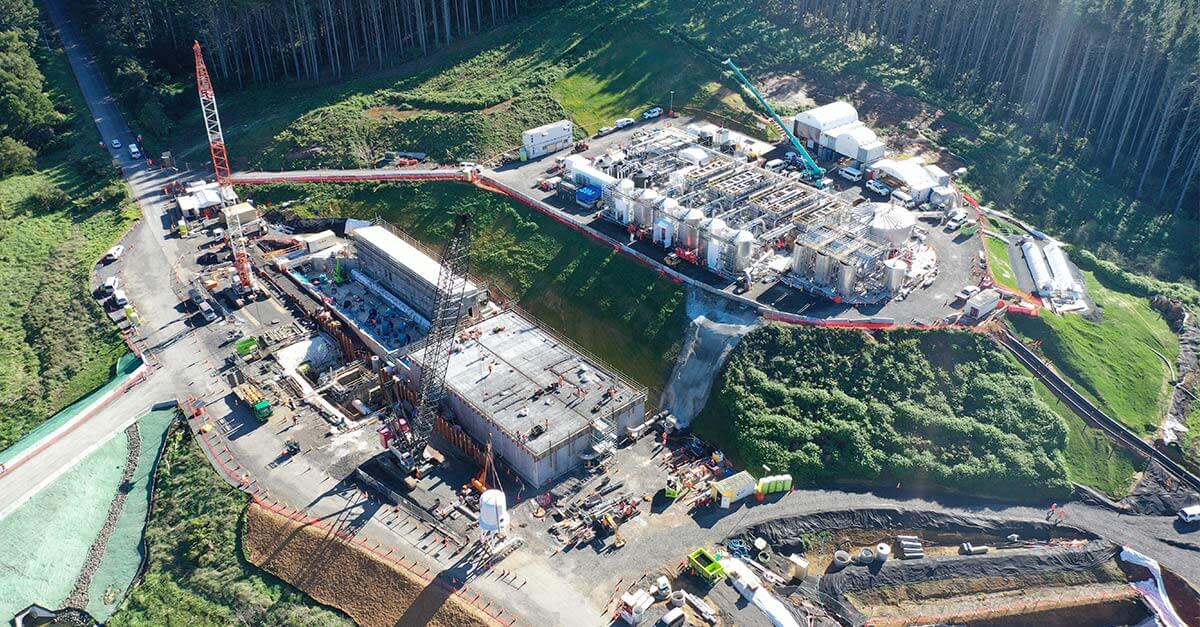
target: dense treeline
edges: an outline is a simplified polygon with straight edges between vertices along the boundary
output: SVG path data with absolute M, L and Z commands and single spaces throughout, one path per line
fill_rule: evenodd
M 243 82 L 266 82 L 281 78 L 319 79 L 371 67 L 382 67 L 491 27 L 519 13 L 518 0 L 431 0 L 260 0 L 248 3 L 220 0 L 197 7 L 195 3 L 176 0 L 80 0 L 88 15 L 119 40 L 149 52 L 150 60 L 166 70 L 186 70 L 192 61 L 188 53 L 193 39 L 199 39 L 209 50 L 211 69 L 218 78 Z
M 766 326 L 746 336 L 723 371 L 713 397 L 700 420 L 700 428 L 722 441 L 736 458 L 750 468 L 787 469 L 802 482 L 855 481 L 913 487 L 932 484 L 974 494 L 990 494 L 1022 499 L 1060 496 L 1070 490 L 1063 455 L 1067 438 L 1066 425 L 1036 397 L 1032 380 L 1007 361 L 985 337 L 966 332 L 882 331 L 877 340 L 860 331 Z
M 0 0 L 0 176 L 33 171 L 36 153 L 53 143 L 55 128 L 64 122 L 65 116 L 56 110 L 44 88 L 45 78 L 34 57 L 34 48 L 40 39 L 39 14 L 30 0 Z

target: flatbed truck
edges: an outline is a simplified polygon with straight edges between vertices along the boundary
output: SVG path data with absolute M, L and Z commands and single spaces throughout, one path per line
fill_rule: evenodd
M 234 389 L 234 393 L 236 397 L 250 407 L 255 417 L 264 423 L 273 413 L 273 409 L 270 402 L 258 387 L 251 383 L 244 383 L 237 385 Z

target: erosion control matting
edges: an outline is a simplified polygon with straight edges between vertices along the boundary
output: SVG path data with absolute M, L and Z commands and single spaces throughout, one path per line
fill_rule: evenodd
M 151 412 L 137 422 L 140 435 L 139 458 L 133 478 L 126 488 L 128 492 L 123 508 L 114 525 L 98 568 L 92 573 L 86 609 L 96 620 L 105 621 L 110 617 L 127 592 L 138 570 L 144 556 L 143 535 L 152 487 L 152 476 L 168 429 L 177 414 L 175 409 Z
M 90 548 L 104 524 L 112 500 L 120 485 L 128 450 L 127 437 L 120 432 L 0 521 L 0 538 L 4 547 L 0 552 L 0 620 L 5 624 L 16 612 L 33 603 L 54 609 L 61 607 L 75 582 Z
M 362 627 L 392 627 L 396 625 L 427 625 L 433 627 L 483 627 L 491 624 L 481 611 L 436 584 L 425 582 L 401 567 L 378 557 L 363 548 L 345 542 L 326 529 L 287 518 L 252 502 L 247 511 L 243 534 L 243 548 L 249 561 L 297 587 L 321 603 L 341 610 Z

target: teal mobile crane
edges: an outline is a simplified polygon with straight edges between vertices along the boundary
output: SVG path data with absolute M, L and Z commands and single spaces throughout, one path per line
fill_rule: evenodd
M 824 187 L 824 181 L 825 170 L 818 165 L 803 145 L 747 77 L 730 59 L 725 59 L 724 64 L 732 70 L 737 78 L 753 95 L 784 133 L 799 156 L 804 167 L 804 178 L 818 188 Z

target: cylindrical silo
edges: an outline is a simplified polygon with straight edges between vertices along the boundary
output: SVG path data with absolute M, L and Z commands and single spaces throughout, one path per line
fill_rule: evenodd
M 635 207 L 635 211 L 634 220 L 639 226 L 648 227 L 653 224 L 655 211 L 654 208 L 658 203 L 661 197 L 659 193 L 655 190 L 650 188 L 645 188 L 639 192 L 638 201 Z
M 828 256 L 821 252 L 816 253 L 813 265 L 813 281 L 820 284 L 827 284 L 832 283 L 830 276 L 830 260 Z
M 838 292 L 841 296 L 846 297 L 852 295 L 856 276 L 856 270 L 854 265 L 848 262 L 842 261 L 838 270 Z
M 733 239 L 734 256 L 733 261 L 733 271 L 740 272 L 749 266 L 754 250 L 757 238 L 753 233 L 747 230 L 739 230 L 736 234 Z
M 724 259 L 729 256 L 728 248 L 733 244 L 730 240 L 734 234 L 733 230 L 726 226 L 723 220 L 717 219 L 712 224 L 709 231 L 708 243 L 706 259 L 708 268 L 715 271 L 724 271 Z
M 701 210 L 694 208 L 686 210 L 682 216 L 683 226 L 680 232 L 680 245 L 689 249 L 694 249 L 698 247 L 699 243 L 699 232 L 700 224 L 704 218 L 704 214 Z
M 622 179 L 617 185 L 612 195 L 614 212 L 617 220 L 622 224 L 628 224 L 632 219 L 630 205 L 632 201 L 635 188 L 632 180 L 628 179 Z
M 890 294 L 895 294 L 903 287 L 907 270 L 907 264 L 901 258 L 894 258 L 884 261 L 884 276 L 885 288 Z

